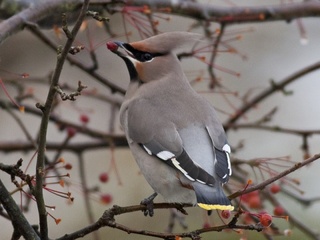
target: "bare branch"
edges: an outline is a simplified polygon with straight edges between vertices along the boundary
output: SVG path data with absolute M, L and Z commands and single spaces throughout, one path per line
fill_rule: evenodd
M 54 98 L 56 93 L 56 89 L 55 88 L 58 84 L 59 80 L 65 60 L 68 54 L 73 42 L 85 16 L 89 4 L 89 0 L 85 0 L 77 21 L 74 26 L 72 30 L 68 35 L 68 39 L 64 47 L 60 53 L 58 53 L 58 58 L 55 70 L 52 77 L 50 87 L 45 104 L 42 108 L 43 115 L 41 121 L 39 139 L 39 144 L 37 160 L 36 167 L 36 185 L 33 193 L 37 201 L 38 210 L 40 222 L 40 229 L 41 239 L 45 240 L 48 239 L 48 235 L 47 214 L 43 196 L 43 175 L 45 160 L 45 152 L 47 136 L 47 132 L 49 120 Z
M 16 203 L 13 199 L 0 179 L 0 201 L 3 206 L 6 210 L 9 216 L 16 231 L 20 231 L 19 232 L 25 239 L 36 240 L 40 240 L 40 238 L 29 223 L 20 210 Z
M 279 126 L 269 126 L 265 125 L 249 124 L 235 124 L 229 129 L 236 129 L 234 130 L 241 129 L 248 129 L 261 130 L 271 132 L 275 132 L 287 134 L 291 134 L 300 136 L 304 136 L 319 135 L 320 133 L 320 129 L 302 130 L 295 129 L 291 128 L 287 128 Z
M 264 188 L 277 180 L 282 178 L 287 175 L 303 167 L 304 166 L 309 164 L 319 159 L 320 159 L 320 154 L 317 154 L 301 162 L 297 163 L 292 167 L 280 173 L 276 176 L 270 178 L 264 181 L 259 184 L 249 187 L 248 188 L 244 190 L 240 190 L 234 193 L 229 196 L 229 199 L 233 199 L 244 194 L 255 191 L 256 190 L 260 190 L 264 189 Z
M 124 94 L 125 92 L 126 91 L 117 85 L 112 81 L 103 76 L 99 73 L 91 66 L 87 66 L 79 60 L 72 58 L 69 54 L 66 59 L 73 65 L 77 67 L 81 70 L 87 73 L 93 77 L 99 82 L 105 86 L 110 88 L 111 92 L 118 92 L 122 94 Z M 31 32 L 36 35 L 39 39 L 45 43 L 51 48 L 54 50 L 58 49 L 57 48 L 57 44 L 54 43 L 51 39 L 46 36 L 41 31 L 37 26 L 31 25 L 27 25 Z
M 145 230 L 139 230 L 133 229 L 117 223 L 115 220 L 115 216 L 138 211 L 142 211 L 146 210 L 146 206 L 142 205 L 130 206 L 126 207 L 122 207 L 114 205 L 111 209 L 105 211 L 101 218 L 95 223 L 77 231 L 73 233 L 64 236 L 55 240 L 71 240 L 79 238 L 99 229 L 106 226 L 119 229 L 128 233 L 155 237 L 165 239 L 175 239 L 178 237 L 184 238 L 199 239 L 202 233 L 215 231 L 219 232 L 226 229 L 242 229 L 249 230 L 262 231 L 263 229 L 260 224 L 252 225 L 222 225 L 213 227 L 198 229 L 190 232 L 169 234 L 171 233 L 154 232 Z M 190 207 L 190 205 L 185 205 L 170 203 L 159 203 L 154 205 L 154 209 L 173 208 L 181 209 L 181 207 Z
M 126 3 L 135 6 L 149 5 L 152 10 L 157 11 L 158 9 L 169 8 L 173 14 L 187 16 L 199 20 L 203 20 L 217 22 L 227 24 L 255 22 L 280 21 L 286 21 L 288 22 L 294 19 L 306 17 L 311 17 L 320 16 L 320 3 L 317 1 L 306 1 L 299 3 L 282 4 L 265 6 L 249 6 L 225 7 L 191 1 L 178 0 L 173 3 L 169 0 L 159 0 L 155 1 L 151 0 L 131 0 Z M 95 0 L 91 3 L 100 3 L 105 1 Z
M 27 22 L 36 22 L 46 17 L 49 12 L 54 12 L 54 10 L 66 3 L 74 4 L 77 3 L 79 4 L 82 1 L 76 0 L 54 0 L 56 1 L 45 0 L 40 3 L 30 7 L 1 22 L 0 25 L 0 44 L 7 38 L 19 30 L 21 30 Z
M 283 206 L 274 195 L 269 192 L 264 191 L 263 193 L 266 198 L 268 198 L 271 203 L 275 206 L 281 206 L 285 209 L 285 214 L 289 217 L 290 221 L 290 223 L 299 228 L 300 229 L 312 238 L 315 239 L 319 239 L 320 235 L 319 233 L 314 230 L 309 228 L 308 224 L 304 223 L 302 219 L 300 219 L 300 217 L 293 214 L 289 211 L 287 210 L 285 205 Z
M 274 93 L 279 91 L 283 91 L 284 88 L 291 83 L 297 80 L 301 77 L 314 71 L 319 70 L 320 66 L 320 62 L 317 62 L 300 70 L 288 76 L 288 77 L 277 83 L 273 83 L 269 88 L 265 90 L 257 96 L 255 97 L 250 101 L 244 104 L 233 117 L 230 118 L 225 125 L 225 128 L 228 129 L 241 117 L 248 111 L 250 110 L 259 103 Z
M 77 99 L 74 97 L 81 95 L 82 90 L 88 87 L 84 85 L 83 86 L 80 80 L 78 83 L 78 87 L 76 91 L 72 93 L 68 94 L 67 94 L 64 92 L 62 90 L 58 85 L 56 86 L 55 87 L 55 88 L 57 92 L 60 96 L 63 101 L 70 100 L 70 101 L 74 101 Z

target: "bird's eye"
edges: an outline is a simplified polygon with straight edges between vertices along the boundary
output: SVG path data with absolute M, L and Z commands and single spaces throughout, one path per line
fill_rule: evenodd
M 148 53 L 144 53 L 141 57 L 143 58 L 140 60 L 145 61 L 149 61 L 153 59 L 153 58 L 152 54 L 151 54 L 147 52 Z

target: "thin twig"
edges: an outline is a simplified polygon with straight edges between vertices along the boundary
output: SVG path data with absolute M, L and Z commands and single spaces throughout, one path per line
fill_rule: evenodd
M 213 48 L 211 56 L 208 67 L 208 71 L 210 76 L 210 87 L 212 90 L 215 86 L 219 86 L 219 83 L 217 82 L 217 78 L 214 72 L 214 62 L 216 58 L 218 52 L 218 48 L 219 46 L 224 33 L 225 28 L 225 24 L 221 24 L 220 29 L 218 32 L 218 36 L 217 36 L 213 45 Z
M 17 230 L 25 239 L 36 240 L 40 240 L 39 236 L 37 234 L 27 220 L 16 203 L 7 190 L 0 178 L 0 201 L 2 205 L 5 209 L 9 216 L 16 231 Z
M 292 224 L 296 227 L 298 227 L 301 231 L 305 233 L 313 239 L 319 239 L 320 235 L 320 234 L 313 230 L 306 224 L 303 221 L 303 220 L 293 214 L 286 210 L 286 206 L 280 203 L 274 194 L 273 194 L 268 191 L 263 191 L 263 195 L 276 207 L 276 206 L 280 206 L 284 209 L 285 215 L 287 215 L 291 224 Z
M 110 80 L 98 73 L 92 66 L 88 66 L 76 59 L 69 55 L 68 54 L 67 59 L 71 65 L 78 67 L 81 70 L 92 76 L 94 78 L 99 82 L 110 89 L 112 93 L 118 92 L 122 94 L 126 91 L 119 86 L 114 83 Z M 35 35 L 42 41 L 55 51 L 57 48 L 57 44 L 54 42 L 44 34 L 41 31 L 37 26 L 31 25 L 27 25 L 31 32 Z
M 315 135 L 319 135 L 320 133 L 320 129 L 302 130 L 295 129 L 291 128 L 287 128 L 279 126 L 269 126 L 265 125 L 249 124 L 234 124 L 228 127 L 231 129 L 246 129 L 261 130 L 271 132 L 276 132 L 280 133 L 296 135 L 301 136 L 307 135 L 308 136 Z
M 193 1 L 176 0 L 173 5 L 171 0 L 159 0 L 155 1 L 145 0 L 131 0 L 126 2 L 127 5 L 136 6 L 141 6 L 148 5 L 154 13 L 164 8 L 168 8 L 172 14 L 176 14 L 187 17 L 193 18 L 199 20 L 203 20 L 227 24 L 260 22 L 277 21 L 286 21 L 288 22 L 298 18 L 320 16 L 320 3 L 317 1 L 305 1 L 300 3 L 296 3 L 261 6 L 235 6 L 228 7 L 218 6 L 213 4 L 201 3 Z M 103 0 L 93 0 L 91 4 L 100 4 L 106 1 Z M 119 1 L 121 4 L 123 1 Z
M 247 102 L 241 107 L 239 109 L 235 115 L 228 120 L 226 124 L 224 124 L 225 128 L 227 129 L 229 128 L 240 118 L 248 111 L 252 109 L 259 103 L 268 97 L 275 93 L 279 91 L 283 91 L 286 86 L 305 75 L 317 70 L 319 70 L 320 66 L 320 61 L 317 62 L 306 67 L 290 75 L 278 83 L 273 83 L 269 88 L 265 90 L 257 96 L 252 99 L 251 101 Z
M 78 158 L 79 166 L 79 170 L 81 182 L 81 185 L 84 197 L 85 207 L 86 212 L 88 217 L 89 223 L 92 224 L 94 223 L 94 218 L 92 206 L 90 202 L 90 193 L 87 182 L 87 177 L 85 173 L 85 164 L 83 156 L 83 152 L 82 151 L 77 154 Z M 99 238 L 98 232 L 94 231 L 93 234 L 95 240 L 98 240 Z
M 84 85 L 82 85 L 81 81 L 78 82 L 78 86 L 77 90 L 69 94 L 66 93 L 57 85 L 55 88 L 57 92 L 60 96 L 62 101 L 70 100 L 71 101 L 75 101 L 77 96 L 80 96 L 82 91 L 84 91 L 82 90 L 88 87 Z
M 127 146 L 126 141 L 123 135 L 124 134 L 111 134 L 89 128 L 87 126 L 79 125 L 69 121 L 63 120 L 55 116 L 51 115 L 50 114 L 49 119 L 49 120 L 55 123 L 59 126 L 66 127 L 68 126 L 74 128 L 77 132 L 82 133 L 93 138 L 95 138 L 103 140 L 111 140 L 115 142 L 115 144 L 120 144 L 114 146 Z M 39 112 L 36 108 L 26 105 L 24 106 L 26 111 L 24 112 L 33 114 L 37 116 L 41 116 L 41 112 Z M 14 105 L 8 101 L 4 101 L 0 100 L 0 107 L 10 107 L 14 108 Z M 1 147 L 0 150 L 2 150 Z
M 45 105 L 40 107 L 42 111 L 43 115 L 41 121 L 39 139 L 39 146 L 36 167 L 36 180 L 37 178 L 35 189 L 33 193 L 36 199 L 38 209 L 40 226 L 40 232 L 42 240 L 48 240 L 48 228 L 46 207 L 44 202 L 43 193 L 43 178 L 44 174 L 45 154 L 47 136 L 47 132 L 50 115 L 54 100 L 56 92 L 55 88 L 58 84 L 64 63 L 67 56 L 78 31 L 79 31 L 81 25 L 84 18 L 85 18 L 87 9 L 89 4 L 89 0 L 85 0 L 78 18 L 72 30 L 68 35 L 68 39 L 64 47 L 58 55 L 58 58 L 55 70 L 52 77 L 51 82 L 50 88 L 46 100 Z M 65 27 L 65 33 L 67 30 Z
M 279 174 L 264 181 L 259 184 L 249 187 L 244 190 L 240 190 L 230 195 L 229 194 L 229 199 L 233 199 L 244 194 L 255 191 L 256 190 L 261 190 L 272 183 L 301 168 L 304 166 L 309 164 L 319 159 L 320 158 L 320 154 L 317 154 L 301 162 L 297 163 L 292 167 L 280 173 Z
M 141 211 L 145 210 L 147 206 L 141 205 L 122 207 L 116 205 L 108 210 L 106 210 L 102 216 L 97 222 L 75 232 L 64 236 L 55 240 L 71 240 L 79 238 L 99 229 L 106 226 L 118 229 L 131 234 L 135 234 L 165 239 L 177 239 L 177 237 L 186 238 L 197 239 L 201 239 L 199 237 L 202 233 L 215 231 L 219 232 L 226 229 L 241 229 L 250 230 L 261 231 L 264 229 L 259 225 L 232 225 L 234 226 L 224 225 L 207 228 L 198 229 L 193 231 L 181 233 L 175 233 L 173 234 L 169 233 L 155 232 L 144 230 L 138 230 L 130 228 L 121 224 L 118 224 L 115 220 L 115 216 L 116 216 L 132 212 Z M 173 208 L 181 208 L 181 204 L 167 203 L 159 203 L 154 205 L 154 209 Z M 190 205 L 184 205 L 184 207 L 190 207 Z

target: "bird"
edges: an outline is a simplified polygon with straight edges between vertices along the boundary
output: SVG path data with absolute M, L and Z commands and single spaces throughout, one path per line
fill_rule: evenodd
M 162 195 L 166 202 L 196 205 L 210 212 L 214 209 L 232 211 L 234 207 L 223 191 L 223 185 L 227 183 L 232 173 L 230 158 L 231 148 L 227 140 L 226 134 L 214 108 L 205 98 L 196 92 L 190 84 L 184 72 L 180 61 L 175 52 L 178 47 L 200 41 L 202 35 L 188 32 L 166 32 L 139 41 L 127 43 L 119 41 L 110 41 L 106 43 L 107 48 L 124 60 L 129 74 L 130 80 L 123 102 L 120 108 L 120 122 L 125 134 L 131 151 L 140 169 L 146 180 L 155 192 L 149 197 L 140 202 L 148 207 L 145 214 L 153 215 L 153 200 L 158 194 Z

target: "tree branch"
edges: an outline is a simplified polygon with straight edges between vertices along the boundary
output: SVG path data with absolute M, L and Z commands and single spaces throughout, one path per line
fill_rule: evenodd
M 96 71 L 90 66 L 85 65 L 85 64 L 69 55 L 68 54 L 67 59 L 71 65 L 73 65 L 77 67 L 81 70 L 92 76 L 94 78 L 99 82 L 110 89 L 112 93 L 117 92 L 118 92 L 123 95 L 125 94 L 125 90 L 120 87 L 112 81 L 103 76 Z M 56 50 L 57 48 L 57 44 L 56 44 L 49 38 L 43 34 L 37 26 L 32 25 L 28 25 L 28 27 L 32 33 L 36 35 L 41 41 L 48 45 L 51 49 Z
M 283 91 L 286 86 L 303 76 L 317 70 L 319 70 L 320 66 L 320 61 L 319 61 L 296 72 L 284 79 L 278 83 L 272 83 L 270 87 L 255 97 L 250 101 L 245 103 L 237 112 L 234 116 L 229 119 L 225 125 L 226 130 L 228 129 L 240 118 L 248 111 L 265 99 L 270 96 L 274 93 L 279 91 Z
M 300 18 L 309 17 L 316 17 L 320 16 L 320 2 L 316 1 L 306 1 L 299 3 L 282 4 L 266 6 L 248 6 L 224 7 L 190 1 L 178 0 L 173 3 L 171 0 L 128 0 L 125 4 L 135 6 L 141 6 L 148 5 L 154 12 L 161 11 L 165 8 L 169 9 L 172 14 L 193 18 L 199 20 L 203 20 L 228 24 L 255 22 L 278 21 L 289 21 Z M 28 22 L 36 22 L 41 20 L 48 16 L 48 13 L 52 12 L 59 7 L 67 7 L 79 5 L 83 2 L 79 0 L 57 0 L 53 1 L 47 0 L 36 4 L 14 15 L 0 24 L 0 44 L 8 37 L 23 27 Z M 103 6 L 111 3 L 110 0 L 92 0 L 91 5 Z M 125 1 L 120 0 L 116 1 L 112 1 L 113 4 L 117 3 L 121 4 Z
M 127 5 L 140 6 L 146 5 L 150 6 L 153 11 L 158 11 L 164 8 L 169 8 L 172 14 L 175 14 L 196 19 L 222 23 L 227 24 L 255 22 L 280 21 L 286 21 L 288 22 L 294 19 L 306 17 L 311 17 L 320 16 L 320 3 L 317 1 L 306 1 L 299 3 L 282 4 L 265 6 L 240 6 L 224 7 L 211 4 L 180 0 L 174 1 L 174 3 L 170 0 L 129 0 L 126 1 Z M 100 0 L 94 0 L 92 3 L 105 2 Z
M 7 38 L 24 27 L 27 22 L 37 22 L 43 19 L 48 16 L 48 13 L 53 12 L 60 7 L 66 4 L 66 3 L 70 4 L 74 4 L 78 3 L 79 4 L 83 1 L 75 0 L 57 0 L 53 1 L 49 0 L 45 0 L 40 3 L 36 3 L 24 10 L 5 20 L 0 23 L 0 44 Z
M 29 223 L 23 214 L 20 210 L 16 203 L 11 196 L 0 179 L 0 201 L 3 206 L 8 214 L 11 220 L 14 227 L 15 231 L 19 231 L 19 232 L 25 239 L 36 240 L 40 240 L 39 236 L 37 234 L 33 228 Z
M 155 232 L 144 230 L 140 230 L 132 229 L 123 225 L 116 223 L 115 219 L 114 217 L 119 215 L 138 211 L 142 211 L 146 210 L 146 206 L 142 205 L 138 205 L 125 207 L 122 207 L 114 205 L 113 207 L 108 210 L 106 210 L 97 222 L 75 232 L 64 236 L 55 240 L 71 240 L 79 238 L 99 229 L 106 226 L 119 229 L 130 234 L 135 234 L 165 239 L 176 239 L 179 237 L 183 238 L 200 239 L 199 235 L 206 232 L 210 232 L 215 231 L 219 232 L 225 229 L 242 229 L 249 230 L 262 231 L 263 227 L 259 224 L 253 225 L 223 225 L 212 227 L 199 229 L 189 232 L 172 234 L 168 233 Z M 172 208 L 176 208 L 181 211 L 183 207 L 189 207 L 192 205 L 184 205 L 172 203 L 154 203 L 154 209 Z
M 113 137 L 109 134 L 110 141 L 90 142 L 73 143 L 69 143 L 63 146 L 63 150 L 66 151 L 74 152 L 75 153 L 79 152 L 79 149 L 86 151 L 101 149 L 105 149 L 109 147 L 128 147 L 128 144 L 126 139 L 125 136 L 118 136 L 116 135 Z M 12 143 L 6 142 L 0 142 L 0 151 L 6 153 L 21 151 L 25 152 L 26 151 L 32 151 L 34 150 L 34 146 L 32 143 L 28 142 L 10 142 Z M 60 149 L 61 147 L 61 143 L 47 142 L 46 146 L 46 150 L 49 151 L 56 151 Z
M 36 199 L 38 209 L 40 224 L 40 232 L 42 240 L 48 240 L 48 233 L 47 216 L 46 209 L 43 196 L 43 182 L 45 158 L 45 154 L 47 134 L 48 125 L 51 111 L 56 92 L 56 87 L 58 84 L 59 80 L 65 60 L 67 56 L 78 31 L 79 30 L 83 20 L 85 18 L 87 9 L 89 4 L 89 0 L 85 0 L 78 18 L 71 32 L 67 31 L 67 26 L 65 26 L 65 32 L 69 32 L 67 33 L 68 39 L 64 47 L 60 53 L 58 53 L 58 57 L 55 70 L 52 77 L 50 86 L 46 101 L 44 106 L 39 107 L 43 113 L 40 126 L 39 142 L 36 169 L 36 185 L 33 193 Z
M 296 216 L 296 214 L 290 213 L 291 212 L 286 209 L 286 206 L 281 205 L 281 204 L 275 196 L 275 195 L 269 192 L 265 191 L 263 193 L 268 200 L 275 206 L 282 206 L 284 209 L 285 214 L 289 217 L 290 221 L 290 223 L 297 227 L 303 232 L 305 233 L 313 239 L 319 239 L 320 235 L 316 230 L 310 229 L 307 223 L 304 223 L 303 219 L 300 218 L 300 216 Z
M 76 124 L 72 122 L 61 119 L 53 115 L 49 115 L 49 120 L 60 126 L 64 128 L 68 126 L 73 128 L 78 132 L 76 133 L 81 133 L 91 137 L 93 138 L 102 139 L 106 141 L 113 141 L 115 142 L 115 146 L 127 146 L 126 141 L 123 135 L 110 134 L 99 131 L 86 127 L 82 125 Z M 33 114 L 37 116 L 41 116 L 41 112 L 37 109 L 34 107 L 26 105 L 24 105 L 25 111 L 25 113 L 29 113 Z M 15 107 L 11 102 L 5 101 L 0 100 L 0 107 L 6 108 L 10 108 L 18 110 Z M 6 150 L 1 148 L 0 148 L 0 150 Z M 13 146 L 17 146 L 16 144 Z
M 320 159 L 320 154 L 317 154 L 301 162 L 297 163 L 292 167 L 280 173 L 279 174 L 264 181 L 259 184 L 249 187 L 244 190 L 240 190 L 230 195 L 229 194 L 229 199 L 233 199 L 244 194 L 255 191 L 256 190 L 260 190 L 264 189 L 267 185 L 269 185 L 277 180 L 282 178 L 291 173 L 303 167 L 304 166 L 309 164 L 319 159 Z
M 272 126 L 253 124 L 235 124 L 228 127 L 231 129 L 236 129 L 234 130 L 241 129 L 246 129 L 261 130 L 271 132 L 275 132 L 289 134 L 301 136 L 310 136 L 315 134 L 319 135 L 320 133 L 320 129 L 306 130 L 301 130 L 288 128 L 277 126 Z

